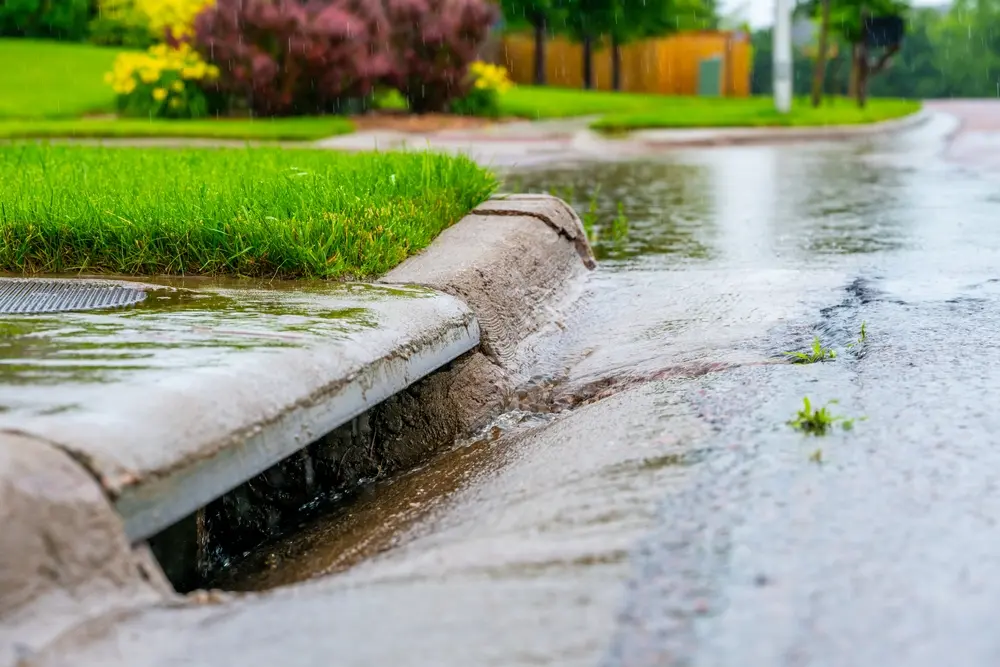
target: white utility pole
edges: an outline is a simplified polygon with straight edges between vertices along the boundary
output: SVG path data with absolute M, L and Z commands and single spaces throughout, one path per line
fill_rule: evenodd
M 773 81 L 774 99 L 776 110 L 780 113 L 788 113 L 791 107 L 792 89 L 791 7 L 791 0 L 775 0 L 775 20 L 773 34 Z

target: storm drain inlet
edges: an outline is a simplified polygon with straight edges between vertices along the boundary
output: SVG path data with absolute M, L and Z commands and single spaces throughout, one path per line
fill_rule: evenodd
M 146 298 L 146 293 L 137 287 L 105 281 L 94 281 L 63 279 L 0 278 L 0 314 L 36 314 L 118 308 L 138 304 Z

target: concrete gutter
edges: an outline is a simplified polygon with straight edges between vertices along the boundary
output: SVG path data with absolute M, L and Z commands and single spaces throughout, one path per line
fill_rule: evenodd
M 374 285 L 285 284 L 206 281 L 148 284 L 149 297 L 135 309 L 2 318 L 9 333 L 0 354 L 0 442 L 34 443 L 23 450 L 67 453 L 120 515 L 122 540 L 139 543 L 380 403 L 381 415 L 403 413 L 405 425 L 386 446 L 398 448 L 400 465 L 410 465 L 427 452 L 428 433 L 418 426 L 448 424 L 447 438 L 476 426 L 503 410 L 516 374 L 517 347 L 549 321 L 577 277 L 595 265 L 579 219 L 568 205 L 550 196 L 519 196 L 489 201 L 445 232 L 424 252 L 407 261 Z M 0 486 L 16 486 L 16 466 L 0 466 Z M 0 563 L 17 557 L 18 544 L 3 540 Z M 97 538 L 81 523 L 72 538 L 86 543 Z M 446 364 L 451 370 L 421 380 Z M 0 595 L 12 584 L 0 577 Z

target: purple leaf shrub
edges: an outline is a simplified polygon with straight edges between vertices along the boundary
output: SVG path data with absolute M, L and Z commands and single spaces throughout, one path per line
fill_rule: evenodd
M 331 112 L 342 99 L 370 95 L 376 83 L 392 73 L 394 61 L 388 50 L 388 24 L 382 4 L 377 0 L 219 0 L 201 13 L 195 21 L 194 45 L 206 59 L 219 67 L 218 92 L 229 97 L 244 100 L 251 111 L 264 117 Z

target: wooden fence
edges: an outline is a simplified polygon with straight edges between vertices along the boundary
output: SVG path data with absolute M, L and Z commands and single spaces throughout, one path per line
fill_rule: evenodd
M 679 33 L 665 38 L 632 43 L 621 47 L 622 91 L 674 95 L 715 94 L 728 97 L 745 97 L 749 95 L 751 54 L 748 36 L 742 33 L 709 31 Z M 560 38 L 549 39 L 546 48 L 546 84 L 553 86 L 579 88 L 583 87 L 582 45 Z M 532 84 L 534 77 L 534 42 L 531 35 L 512 34 L 504 37 L 498 60 L 507 67 L 513 80 L 519 84 Z M 611 91 L 611 49 L 594 50 L 593 60 L 594 88 Z

